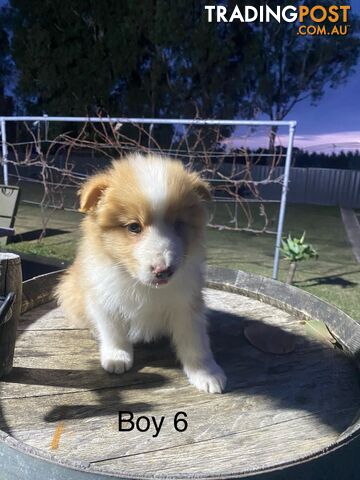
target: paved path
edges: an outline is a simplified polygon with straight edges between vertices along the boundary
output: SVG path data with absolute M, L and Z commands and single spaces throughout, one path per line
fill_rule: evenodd
M 360 262 L 360 225 L 359 220 L 353 209 L 347 208 L 341 208 L 341 214 L 345 229 L 355 257 L 359 264 Z

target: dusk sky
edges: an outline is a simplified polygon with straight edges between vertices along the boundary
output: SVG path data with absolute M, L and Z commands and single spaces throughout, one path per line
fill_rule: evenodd
M 327 89 L 323 97 L 316 106 L 312 106 L 310 102 L 306 100 L 296 105 L 285 120 L 297 120 L 295 146 L 313 151 L 327 152 L 345 150 L 360 150 L 360 65 L 358 65 L 356 71 L 348 80 L 346 84 L 340 86 L 336 89 Z M 268 142 L 268 136 L 265 131 L 261 137 L 247 139 L 246 146 L 253 147 L 266 146 Z M 238 146 L 244 145 L 243 137 L 237 143 L 236 138 L 239 133 L 235 132 L 232 138 L 226 142 Z M 286 129 L 280 129 L 279 134 L 280 143 L 286 146 L 287 138 Z
M 347 148 L 356 148 L 360 149 L 360 65 L 358 65 L 355 73 L 351 76 L 346 84 L 338 87 L 337 89 L 327 89 L 326 93 L 317 106 L 311 106 L 309 101 L 302 102 L 295 106 L 293 110 L 287 117 L 288 120 L 297 120 L 297 134 L 295 144 L 299 146 L 320 145 L 332 143 L 339 143 L 354 144 L 354 146 L 347 145 Z M 360 5 L 358 7 L 360 11 Z
M 307 149 L 326 152 L 345 150 L 360 150 L 360 64 L 358 64 L 356 71 L 345 84 L 335 89 L 328 88 L 317 106 L 312 106 L 310 102 L 306 100 L 297 104 L 286 118 L 286 120 L 296 120 L 298 124 L 296 129 L 295 146 Z M 360 0 L 351 2 L 353 12 L 360 15 Z M 287 135 L 285 130 L 281 130 L 280 140 L 283 145 L 287 143 Z M 268 140 L 268 136 L 264 134 L 261 146 L 265 146 Z M 247 146 L 260 146 L 255 142 L 247 141 Z M 235 131 L 233 138 L 237 136 Z

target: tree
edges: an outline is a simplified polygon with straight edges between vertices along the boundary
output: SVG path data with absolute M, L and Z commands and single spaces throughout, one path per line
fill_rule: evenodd
M 13 100 L 12 96 L 7 93 L 7 86 L 8 88 L 12 72 L 12 63 L 10 53 L 9 39 L 9 35 L 5 28 L 6 24 L 5 20 L 7 16 L 7 10 L 4 6 L 0 10 L 0 111 L 2 115 L 10 115 L 13 111 Z
M 22 97 L 29 112 L 68 115 L 102 114 L 147 117 L 180 117 L 233 118 L 238 115 L 240 102 L 250 86 L 243 66 L 248 44 L 251 39 L 249 35 L 250 27 L 246 25 L 237 26 L 236 43 L 233 29 L 220 24 L 208 24 L 203 6 L 208 2 L 201 0 L 150 0 L 140 3 L 129 0 L 109 0 L 105 3 L 94 0 L 51 0 L 9 0 L 12 10 L 13 40 L 13 55 L 19 74 L 18 94 Z M 222 133 L 228 135 L 231 130 L 225 128 Z
M 309 35 L 303 36 L 297 34 L 297 24 L 273 21 L 269 23 L 260 23 L 254 24 L 253 37 L 253 60 L 251 65 L 247 66 L 253 83 L 252 95 L 250 99 L 254 114 L 263 113 L 271 120 L 283 120 L 291 111 L 296 104 L 308 98 L 315 105 L 322 98 L 327 88 L 336 88 L 345 82 L 354 70 L 359 58 L 360 49 L 359 28 L 359 19 L 354 13 L 350 17 L 351 29 L 349 34 L 345 36 L 323 35 L 313 36 Z M 273 7 L 277 5 L 289 5 L 289 0 L 270 0 L 265 3 Z M 270 135 L 269 148 L 273 150 L 277 128 L 273 128 Z M 306 0 L 301 3 L 311 8 L 315 3 L 311 0 Z M 325 1 L 320 3 L 325 6 L 334 5 L 335 1 Z M 258 0 L 249 3 L 258 6 L 265 2 Z

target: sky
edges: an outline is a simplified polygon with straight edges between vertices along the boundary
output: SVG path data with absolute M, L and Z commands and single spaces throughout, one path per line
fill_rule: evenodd
M 325 146 L 329 144 L 328 150 L 349 149 L 360 149 L 360 65 L 358 65 L 355 73 L 351 76 L 346 84 L 340 86 L 336 89 L 327 89 L 324 96 L 316 107 L 312 106 L 309 101 L 300 102 L 294 108 L 287 117 L 286 120 L 297 120 L 297 124 L 295 141 L 295 145 L 299 147 L 320 150 L 325 150 Z M 329 145 L 341 144 L 338 148 L 334 148 Z M 318 146 L 322 148 L 314 148 Z

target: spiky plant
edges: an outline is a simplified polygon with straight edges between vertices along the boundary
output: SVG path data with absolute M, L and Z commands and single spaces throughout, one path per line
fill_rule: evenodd
M 305 231 L 301 237 L 302 238 L 292 238 L 290 233 L 287 238 L 282 240 L 282 246 L 281 251 L 285 258 L 290 261 L 288 274 L 287 283 L 291 285 L 293 283 L 298 262 L 308 259 L 313 258 L 317 258 L 318 254 L 312 245 L 305 243 Z

